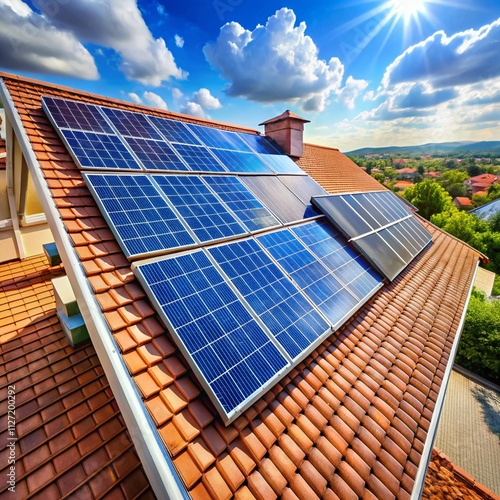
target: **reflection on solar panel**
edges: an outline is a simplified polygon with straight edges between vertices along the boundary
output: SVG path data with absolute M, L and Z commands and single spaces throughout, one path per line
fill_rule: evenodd
M 288 156 L 284 155 L 268 155 L 261 154 L 260 156 L 276 173 L 281 174 L 299 174 L 304 175 L 304 171 L 293 162 Z
M 320 215 L 311 205 L 307 205 L 298 198 L 275 176 L 242 176 L 240 179 L 257 198 L 283 223 L 289 223 L 312 217 Z
M 125 169 L 140 170 L 141 168 L 127 148 L 116 135 L 104 134 L 100 134 L 75 130 L 59 129 L 69 149 L 80 168 L 87 169 L 99 168 L 104 169 Z
M 217 194 L 229 208 L 247 228 L 250 231 L 256 231 L 265 228 L 280 225 L 279 221 L 260 203 L 236 177 L 230 176 L 207 176 L 202 178 Z
M 213 154 L 223 163 L 229 172 L 240 173 L 272 173 L 268 166 L 256 155 L 251 153 L 247 153 L 217 149 L 212 149 Z
M 328 324 L 297 289 L 293 284 L 255 241 L 249 239 L 234 243 L 213 247 L 208 251 L 254 311 L 291 358 L 295 359 L 304 354 L 306 350 L 325 334 L 330 332 Z
M 238 133 L 238 136 L 246 142 L 255 152 L 264 154 L 277 155 L 284 155 L 285 153 L 275 141 L 269 137 L 257 135 Z
M 120 134 L 127 136 L 142 138 L 157 139 L 161 140 L 162 138 L 143 114 L 125 111 L 114 108 L 101 107 L 101 110 L 113 124 Z
M 334 328 L 338 327 L 358 306 L 359 300 L 350 293 L 345 287 L 288 229 L 260 235 L 257 239 L 306 295 L 318 308 L 329 321 Z
M 185 144 L 198 145 L 201 143 L 182 122 L 167 119 L 154 116 L 148 116 L 148 118 L 165 137 L 167 139 L 172 142 L 176 142 Z
M 192 171 L 203 172 L 226 172 L 226 169 L 214 158 L 206 147 L 202 146 L 178 144 L 172 144 L 173 147 L 190 167 Z
M 313 197 L 312 201 L 343 233 L 372 265 L 388 279 L 393 280 L 431 240 L 431 235 L 418 222 L 403 202 L 399 200 L 395 194 L 389 191 L 338 195 L 318 197 Z
M 328 194 L 316 181 L 307 175 L 295 176 L 297 175 L 280 175 L 279 177 L 280 181 L 288 187 L 304 204 L 309 205 L 313 196 L 319 196 Z
M 188 126 L 202 142 L 205 145 L 212 148 L 216 148 L 250 152 L 251 151 L 245 142 L 240 139 L 236 133 L 225 131 L 211 127 L 200 126 L 200 125 L 189 124 Z
M 132 150 L 142 163 L 147 170 L 180 170 L 189 171 L 188 167 L 183 163 L 168 144 L 164 141 L 160 141 L 149 139 L 145 139 L 129 137 L 125 137 L 125 139 Z
M 191 245 L 196 242 L 174 212 L 170 208 L 152 183 L 149 176 L 143 175 L 109 174 L 83 174 L 85 180 L 109 225 L 115 235 L 127 257 L 155 254 L 160 251 Z
M 198 176 L 155 176 L 154 179 L 160 188 L 181 216 L 185 222 L 201 242 L 205 242 L 247 234 L 245 230 L 231 213 L 216 197 L 206 184 Z
M 335 275 L 358 300 L 359 306 L 377 290 L 381 287 L 383 280 L 371 267 L 356 250 L 350 248 L 347 240 L 327 223 L 316 221 L 291 228 L 292 233 L 301 240 L 306 247 L 316 256 L 327 269 Z
M 110 126 L 103 118 L 97 107 L 93 105 L 80 102 L 48 97 L 42 97 L 42 104 L 45 111 L 51 118 L 56 127 L 80 130 L 92 132 L 114 133 Z
M 205 253 L 201 250 L 190 254 L 139 265 L 133 269 L 174 336 L 183 353 L 227 424 L 233 420 L 279 378 L 289 363 L 238 298 L 233 290 L 212 264 Z

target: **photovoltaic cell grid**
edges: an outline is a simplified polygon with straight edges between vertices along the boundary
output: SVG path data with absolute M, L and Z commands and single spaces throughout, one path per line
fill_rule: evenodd
M 205 146 L 188 145 L 180 144 L 173 144 L 172 146 L 189 166 L 192 171 L 201 172 L 227 172 L 225 168 L 219 163 Z
M 74 130 L 61 129 L 60 131 L 75 159 L 82 169 L 118 169 L 141 170 L 141 167 L 122 141 L 115 135 L 89 132 Z
M 259 397 L 262 392 L 280 377 L 282 370 L 290 365 L 255 319 L 243 305 L 232 289 L 210 261 L 202 249 L 192 253 L 137 266 L 134 271 L 172 331 L 186 358 L 196 373 L 200 376 L 208 394 L 227 422 L 236 417 L 238 408 L 246 402 Z
M 273 170 L 275 172 L 279 174 L 295 174 L 306 175 L 304 171 L 297 165 L 286 155 L 260 154 L 260 158 L 264 160 Z
M 295 359 L 302 355 L 311 345 L 330 331 L 328 324 L 312 306 L 308 301 L 254 240 L 244 240 L 233 243 L 210 248 L 209 252 L 250 306 L 291 358 Z
M 235 176 L 204 176 L 203 179 L 209 186 L 222 200 L 246 227 L 250 231 L 255 231 L 266 228 L 280 225 L 280 223 L 248 190 Z
M 161 133 L 168 141 L 191 145 L 200 145 L 200 142 L 182 122 L 172 120 L 149 115 L 147 117 L 151 122 Z
M 150 139 L 145 139 L 130 137 L 124 137 L 128 145 L 141 162 L 144 167 L 148 170 L 166 170 L 189 171 L 189 168 L 182 161 L 165 141 L 161 141 Z
M 338 195 L 313 198 L 313 202 L 327 217 L 352 243 L 371 264 L 389 280 L 393 280 L 432 239 L 431 235 L 416 219 L 403 202 L 398 199 L 391 191 L 360 193 L 348 195 Z
M 161 140 L 162 138 L 151 123 L 148 120 L 145 115 L 138 113 L 120 110 L 115 108 L 101 107 L 102 112 L 104 113 L 113 124 L 121 135 L 140 138 L 155 139 Z
M 268 137 L 250 134 L 238 133 L 238 136 L 242 139 L 257 153 L 267 154 L 272 155 L 284 155 L 285 153 L 281 148 L 275 141 Z
M 250 152 L 251 150 L 245 142 L 235 133 L 218 129 L 212 127 L 208 127 L 192 124 L 188 124 L 187 126 L 201 141 L 206 146 L 212 148 L 227 149 L 237 151 Z
M 359 299 L 352 294 L 339 279 L 330 272 L 304 245 L 290 230 L 286 229 L 262 235 L 256 238 L 311 301 L 318 308 L 334 327 L 338 327 L 341 323 L 359 304 Z
M 66 128 L 91 132 L 114 133 L 109 125 L 103 118 L 98 108 L 94 105 L 63 99 L 57 99 L 44 96 L 42 100 L 42 104 L 45 111 L 52 119 L 57 128 Z
M 83 174 L 84 178 L 101 210 L 125 253 L 127 257 L 140 256 L 154 254 L 160 251 L 193 245 L 195 241 L 174 212 L 168 205 L 146 175 L 108 174 Z
M 193 231 L 200 242 L 207 242 L 247 234 L 247 232 L 230 212 L 200 178 L 196 176 L 155 176 L 154 179 L 169 201 L 173 205 L 189 228 Z
M 226 168 L 228 172 L 235 173 L 246 173 L 271 174 L 272 172 L 268 166 L 256 155 L 251 153 L 247 153 L 217 149 L 212 149 L 213 153 Z

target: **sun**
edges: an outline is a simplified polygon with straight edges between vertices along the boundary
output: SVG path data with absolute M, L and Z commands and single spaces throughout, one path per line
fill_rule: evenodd
M 418 19 L 419 14 L 425 13 L 425 6 L 426 0 L 391 0 L 391 4 L 392 14 L 396 19 L 403 19 L 405 23 L 413 19 Z

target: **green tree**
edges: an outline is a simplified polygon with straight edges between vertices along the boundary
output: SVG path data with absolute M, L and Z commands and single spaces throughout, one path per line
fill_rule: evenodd
M 465 190 L 464 181 L 468 179 L 468 174 L 463 171 L 454 170 L 450 170 L 443 173 L 441 177 L 437 182 L 449 193 L 452 198 L 459 196 L 465 196 Z
M 438 214 L 446 210 L 452 206 L 452 199 L 445 189 L 432 179 L 427 179 L 406 189 L 403 193 L 403 197 L 418 208 L 420 215 L 430 221 L 431 215 Z
M 378 181 L 378 182 L 383 183 L 385 179 L 385 178 L 384 174 L 378 173 L 373 173 L 370 175 Z
M 458 350 L 456 360 L 458 364 L 496 383 L 500 383 L 500 300 L 487 300 L 483 294 L 474 290 L 470 301 Z

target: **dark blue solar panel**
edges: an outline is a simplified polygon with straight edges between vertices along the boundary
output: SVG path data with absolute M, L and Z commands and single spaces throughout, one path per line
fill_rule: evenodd
M 176 142 L 185 144 L 196 145 L 202 144 L 200 142 L 182 122 L 167 119 L 149 115 L 147 118 L 151 121 L 166 139 L 172 142 Z
M 130 112 L 121 110 L 115 108 L 101 107 L 101 110 L 113 124 L 121 135 L 141 138 L 156 139 L 161 140 L 162 138 L 152 125 L 143 114 Z
M 141 168 L 127 148 L 116 135 L 100 134 L 89 132 L 60 129 L 60 133 L 64 138 L 72 153 L 81 168 L 89 168 L 124 169 L 140 170 Z
M 226 172 L 226 170 L 209 151 L 206 147 L 201 146 L 178 144 L 173 144 L 174 148 L 193 171 L 202 172 Z
M 335 278 L 325 266 L 288 230 L 281 230 L 259 236 L 258 240 L 306 295 L 336 328 L 358 305 L 359 300 L 350 293 L 339 280 Z
M 275 172 L 279 174 L 304 174 L 304 171 L 294 162 L 286 155 L 282 155 L 266 154 L 268 155 L 261 154 L 260 156 L 271 168 Z
M 283 155 L 285 154 L 281 148 L 274 140 L 269 137 L 262 136 L 242 133 L 238 133 L 238 136 L 244 140 L 255 152 L 264 154 Z
M 200 241 L 204 242 L 246 234 L 247 232 L 200 178 L 196 176 L 155 176 L 154 178 L 169 200 L 182 217 L 185 222 L 192 230 Z
M 236 177 L 230 176 L 208 176 L 202 178 L 217 194 L 222 200 L 233 212 L 249 231 L 256 231 L 264 228 L 281 225 L 280 223 L 254 196 Z
M 128 144 L 147 170 L 180 170 L 189 171 L 188 167 L 183 163 L 169 145 L 165 141 L 161 141 L 129 137 L 124 137 Z
M 103 117 L 96 106 L 78 101 L 73 101 L 49 97 L 43 97 L 42 100 L 43 107 L 52 119 L 56 127 L 73 129 L 94 132 L 109 133 L 113 133 L 113 130 Z
M 85 181 L 89 187 L 93 191 L 94 197 L 120 244 L 127 257 L 154 253 L 163 250 L 192 245 L 196 242 L 153 185 L 149 177 L 145 175 L 134 175 L 118 174 L 114 175 L 84 174 Z
M 252 153 L 246 153 L 217 149 L 212 149 L 213 154 L 223 163 L 229 172 L 242 173 L 267 173 L 271 174 L 272 172 L 266 164 L 256 155 Z
M 205 145 L 209 147 L 250 152 L 251 150 L 245 142 L 235 133 L 225 131 L 211 127 L 206 127 L 198 125 L 190 124 L 188 126 L 202 142 Z
M 213 247 L 209 251 L 236 288 L 243 296 L 254 311 L 293 360 L 299 357 L 315 342 L 330 330 L 328 324 L 254 240 L 243 240 L 236 243 Z
M 359 301 L 364 301 L 380 288 L 383 280 L 371 267 L 356 250 L 350 247 L 345 238 L 325 222 L 314 221 L 310 223 L 295 227 L 290 229 L 322 263 L 327 268 L 357 297 Z
M 202 250 L 189 254 L 136 266 L 134 270 L 152 299 L 156 303 L 165 321 L 171 328 L 175 338 L 192 367 L 199 373 L 211 399 L 225 414 L 226 420 L 230 420 L 236 410 L 261 392 L 263 388 L 273 382 L 288 363 L 253 317 L 243 305 L 229 285 L 215 268 Z

